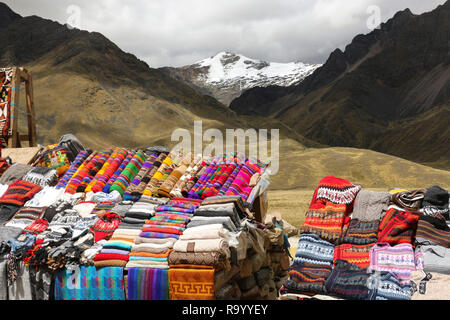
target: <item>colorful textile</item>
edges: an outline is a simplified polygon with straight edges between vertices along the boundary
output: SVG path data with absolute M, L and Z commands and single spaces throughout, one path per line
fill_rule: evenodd
M 231 184 L 227 191 L 226 190 L 225 195 L 237 195 L 241 196 L 246 201 L 252 189 L 249 185 L 250 180 L 254 174 L 261 172 L 261 168 L 256 164 L 249 160 L 248 159 L 246 163 L 240 170 L 235 179 Z M 206 194 L 201 197 L 205 199 L 208 195 Z
M 41 190 L 41 187 L 33 183 L 21 180 L 17 180 L 9 186 L 7 190 L 0 199 L 0 204 L 9 204 L 19 206 L 23 206 L 25 202 L 29 200 L 37 193 Z
M 47 220 L 43 219 L 37 219 L 32 222 L 32 223 L 25 227 L 24 232 L 24 233 L 28 233 L 33 235 L 37 235 L 43 232 L 48 228 L 49 224 L 49 223 Z
M 368 284 L 371 276 L 365 269 L 361 269 L 356 265 L 343 260 L 337 260 L 331 273 L 325 283 L 326 293 L 347 299 L 356 300 L 370 300 Z
M 305 216 L 305 220 L 300 228 L 300 234 L 314 233 L 321 237 L 322 239 L 327 240 L 333 243 L 337 243 L 341 236 L 343 229 L 345 220 L 346 204 L 335 205 L 326 204 L 323 206 L 314 206 L 310 207 Z
M 169 277 L 170 299 L 173 300 L 215 300 L 214 285 L 214 276 L 215 272 L 214 268 L 210 267 L 199 268 L 198 266 L 191 266 L 191 268 L 185 267 L 174 267 L 169 269 Z
M 120 175 L 135 155 L 135 151 L 132 151 L 128 152 L 126 157 L 120 164 L 111 176 L 103 188 L 102 192 L 106 193 L 109 193 L 111 187 L 115 182 Z
M 349 221 L 349 225 L 344 227 L 344 231 L 342 237 L 340 241 L 341 243 L 358 244 L 360 245 L 373 243 L 377 242 L 378 228 L 379 228 L 380 220 L 370 221 L 361 221 L 357 219 L 353 219 Z
M 60 145 L 55 144 L 48 146 L 43 150 L 34 166 L 46 167 L 52 169 L 56 170 L 58 174 L 58 177 L 62 177 L 66 173 L 70 167 L 71 163 L 68 158 L 66 149 Z
M 405 283 L 401 283 L 399 279 L 393 274 L 388 272 L 389 273 L 383 273 L 378 276 L 374 276 L 376 285 L 376 289 L 374 295 L 374 300 L 411 300 L 411 291 L 412 289 L 409 281 Z
M 110 156 L 113 150 L 109 149 L 108 149 L 94 157 L 93 161 L 89 163 L 86 167 L 84 172 L 82 173 L 81 178 L 82 179 L 78 186 L 76 190 L 77 194 L 79 192 L 86 192 L 86 189 L 91 182 L 95 177 L 98 172 L 103 166 L 104 164 Z
M 289 270 L 289 278 L 284 285 L 290 292 L 306 292 L 325 293 L 324 283 L 331 272 L 333 263 L 334 247 L 332 244 L 322 239 L 315 234 L 302 234 L 299 240 L 298 245 L 293 264 Z
M 354 201 L 358 193 L 361 189 L 361 186 L 353 185 L 350 181 L 343 179 L 330 176 L 324 178 L 320 181 L 318 186 L 313 197 L 311 205 L 317 202 L 328 203 L 339 205 L 344 204 L 351 208 Z M 352 212 L 350 210 L 346 212 Z
M 2 68 L 0 71 L 0 85 L 1 89 L 0 94 L 0 112 L 1 110 L 0 119 L 0 147 L 6 148 L 8 144 L 8 139 L 12 134 L 10 126 L 11 116 L 11 94 L 13 89 L 12 87 L 12 80 L 14 72 L 12 68 Z
M 378 243 L 372 247 L 370 251 L 370 262 L 369 271 L 384 271 L 393 273 L 402 283 L 407 283 L 410 281 L 412 272 L 416 271 L 416 265 L 419 261 L 416 262 L 416 257 L 412 245 L 408 244 L 400 244 L 395 246 L 391 246 L 388 244 Z
M 73 271 L 67 269 L 59 270 L 56 275 L 54 295 L 56 300 L 125 300 L 123 276 L 123 268 L 117 267 L 106 267 L 98 269 L 93 266 L 81 266 Z
M 419 214 L 414 213 L 406 211 L 401 211 L 391 208 L 386 213 L 381 222 L 379 227 L 378 238 L 377 242 L 381 243 L 385 242 L 394 245 L 404 243 L 414 244 L 415 237 L 419 216 L 420 218 Z
M 143 190 L 140 184 L 145 180 L 147 184 L 150 179 L 148 176 L 149 172 L 152 170 L 154 162 L 157 160 L 157 156 L 153 153 L 142 166 L 138 173 L 131 182 L 127 188 L 124 193 L 124 200 L 134 201 L 138 201 L 142 194 Z
M 416 233 L 416 244 L 424 244 L 439 245 L 446 248 L 450 248 L 450 229 L 445 222 L 438 218 L 428 217 L 423 216 L 419 219 L 417 228 Z
M 69 168 L 64 175 L 59 181 L 56 187 L 59 188 L 65 188 L 67 184 L 71 177 L 75 174 L 78 169 L 84 162 L 92 152 L 92 150 L 88 149 L 86 150 L 82 150 L 76 157 Z
M 356 265 L 362 269 L 368 268 L 370 264 L 370 251 L 374 244 L 363 245 L 343 244 L 342 245 L 336 246 L 334 252 L 334 256 L 333 261 L 335 262 L 339 260 L 344 260 L 351 263 Z
M 128 150 L 121 148 L 116 148 L 100 170 L 98 171 L 96 176 L 93 180 L 88 186 L 86 191 L 92 191 L 96 193 L 103 191 L 107 183 L 112 176 L 122 163 L 128 154 Z
M 122 221 L 122 219 L 119 215 L 112 213 L 107 213 L 100 218 L 90 229 L 94 234 L 94 241 L 97 242 L 108 237 L 113 234 L 116 229 L 118 228 Z
M 46 208 L 46 207 L 41 208 L 27 207 L 21 207 L 15 214 L 12 219 L 5 224 L 5 226 L 10 227 L 14 227 L 23 229 L 36 220 L 42 218 L 45 212 Z
M 139 268 L 128 268 L 128 300 L 169 300 L 169 281 L 168 270 L 161 269 Z
M 111 186 L 109 192 L 115 190 L 119 192 L 123 196 L 125 191 L 128 187 L 134 178 L 139 172 L 142 166 L 146 160 L 146 154 L 142 151 L 137 151 L 134 156 L 127 165 Z

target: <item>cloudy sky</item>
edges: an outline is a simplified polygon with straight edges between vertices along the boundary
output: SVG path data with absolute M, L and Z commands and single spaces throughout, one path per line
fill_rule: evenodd
M 63 23 L 68 23 L 84 30 L 101 32 L 125 51 L 132 53 L 153 67 L 186 65 L 214 55 L 221 51 L 229 51 L 242 54 L 251 58 L 280 62 L 302 61 L 309 63 L 323 63 L 335 48 L 343 49 L 357 34 L 370 32 L 377 21 L 385 22 L 398 11 L 408 8 L 416 15 L 433 9 L 446 1 L 439 0 L 297 0 L 126 0 L 3 0 L 16 12 L 23 16 L 36 15 Z

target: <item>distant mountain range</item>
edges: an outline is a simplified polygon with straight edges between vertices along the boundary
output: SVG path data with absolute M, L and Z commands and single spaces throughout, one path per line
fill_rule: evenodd
M 286 87 L 277 86 L 257 87 L 246 91 L 231 103 L 230 108 L 240 115 L 257 115 L 278 120 L 302 136 L 326 145 L 369 149 L 444 168 L 450 168 L 450 36 L 450 0 L 430 12 L 415 16 L 409 9 L 396 13 L 393 18 L 368 34 L 356 36 L 344 51 L 337 49 L 331 54 L 325 64 L 299 84 Z
M 35 16 L 22 17 L 0 2 L 1 43 L 0 66 L 24 66 L 33 74 L 38 142 L 45 145 L 56 142 L 62 134 L 73 133 L 87 146 L 98 149 L 115 146 L 134 148 L 161 144 L 172 146 L 171 133 L 179 127 L 192 131 L 194 120 L 202 120 L 204 129 L 251 128 L 280 129 L 280 172 L 273 178 L 272 189 L 309 188 L 322 176 L 337 174 L 367 186 L 411 186 L 418 180 L 445 185 L 449 180 L 449 171 L 437 170 L 366 149 L 372 149 L 446 169 L 450 169 L 449 140 L 449 61 L 448 38 L 449 2 L 432 12 L 416 16 L 405 10 L 370 34 L 357 36 L 344 52 L 337 49 L 323 66 L 310 66 L 299 63 L 285 64 L 266 63 L 229 53 L 223 53 L 197 63 L 191 72 L 211 84 L 242 79 L 246 84 L 259 83 L 259 87 L 247 89 L 228 106 L 218 101 L 213 94 L 171 74 L 169 70 L 152 68 L 132 54 L 125 52 L 101 34 L 68 28 L 56 22 Z M 328 146 L 348 146 L 354 148 L 336 149 Z M 313 72 L 302 81 L 308 72 Z
M 159 69 L 176 79 L 184 82 L 188 85 L 202 93 L 212 96 L 227 106 L 244 91 L 254 87 L 283 86 L 290 86 L 299 84 L 308 76 L 314 72 L 321 65 L 315 64 L 307 64 L 300 62 L 283 63 L 269 62 L 252 59 L 240 54 L 228 52 L 220 52 L 214 56 L 184 67 L 177 68 L 169 67 Z

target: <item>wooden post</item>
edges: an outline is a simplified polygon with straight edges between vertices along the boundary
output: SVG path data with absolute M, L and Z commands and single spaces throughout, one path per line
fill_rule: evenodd
M 29 146 L 31 147 L 35 147 L 37 143 L 36 131 L 35 114 L 33 94 L 32 75 L 25 72 L 25 76 L 26 90 L 27 109 L 28 131 L 28 136 Z
M 11 91 L 10 114 L 10 127 L 9 132 L 12 133 L 8 141 L 8 147 L 13 148 L 17 147 L 19 138 L 17 133 L 18 131 L 18 110 L 20 94 L 21 77 L 19 68 L 14 66 L 13 71 L 13 75 L 11 83 L 12 93 Z
M 10 110 L 10 127 L 9 132 L 11 133 L 8 139 L 8 148 L 21 148 L 21 141 L 28 140 L 29 144 L 29 147 L 35 147 L 37 144 L 34 102 L 33 94 L 32 77 L 27 70 L 21 67 L 13 67 L 13 76 L 11 84 L 12 90 L 11 95 Z M 27 114 L 28 135 L 20 135 L 18 125 L 20 89 L 22 82 L 25 82 Z

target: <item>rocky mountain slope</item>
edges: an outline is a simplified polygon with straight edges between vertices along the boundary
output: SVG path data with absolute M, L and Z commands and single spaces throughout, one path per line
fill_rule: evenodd
M 61 135 L 71 132 L 87 144 L 97 148 L 113 144 L 129 147 L 146 146 L 170 141 L 172 131 L 178 128 L 193 129 L 194 120 L 203 120 L 204 128 L 212 127 L 219 128 L 247 127 L 233 112 L 213 98 L 202 95 L 185 84 L 166 75 L 159 70 L 151 68 L 132 54 L 124 52 L 112 42 L 99 33 L 70 29 L 56 22 L 35 16 L 23 17 L 16 14 L 3 3 L 0 7 L 0 17 L 10 17 L 0 20 L 3 25 L 0 41 L 3 46 L 0 52 L 0 66 L 24 66 L 33 74 L 38 142 L 42 144 L 54 143 Z
M 450 52 L 449 48 L 450 12 L 450 0 L 433 11 L 419 15 L 414 15 L 407 9 L 398 13 L 391 19 L 369 34 L 356 36 L 344 51 L 337 49 L 330 56 L 326 63 L 298 85 L 286 87 L 274 86 L 266 88 L 254 88 L 245 92 L 231 103 L 231 108 L 238 113 L 248 115 L 256 114 L 281 120 L 285 124 L 299 134 L 326 145 L 335 146 L 346 146 L 370 149 L 445 168 L 450 168 L 450 130 L 448 125 L 450 118 L 449 108 L 450 102 Z
M 307 64 L 300 62 L 284 63 L 268 62 L 252 59 L 239 54 L 227 52 L 220 52 L 214 56 L 184 67 L 177 68 L 169 67 L 161 68 L 162 71 L 174 78 L 184 82 L 193 88 L 205 94 L 211 95 L 219 101 L 228 106 L 232 100 L 240 96 L 245 90 L 256 87 L 266 87 L 275 85 L 280 86 L 289 86 L 296 85 L 300 83 L 320 66 L 316 64 Z

